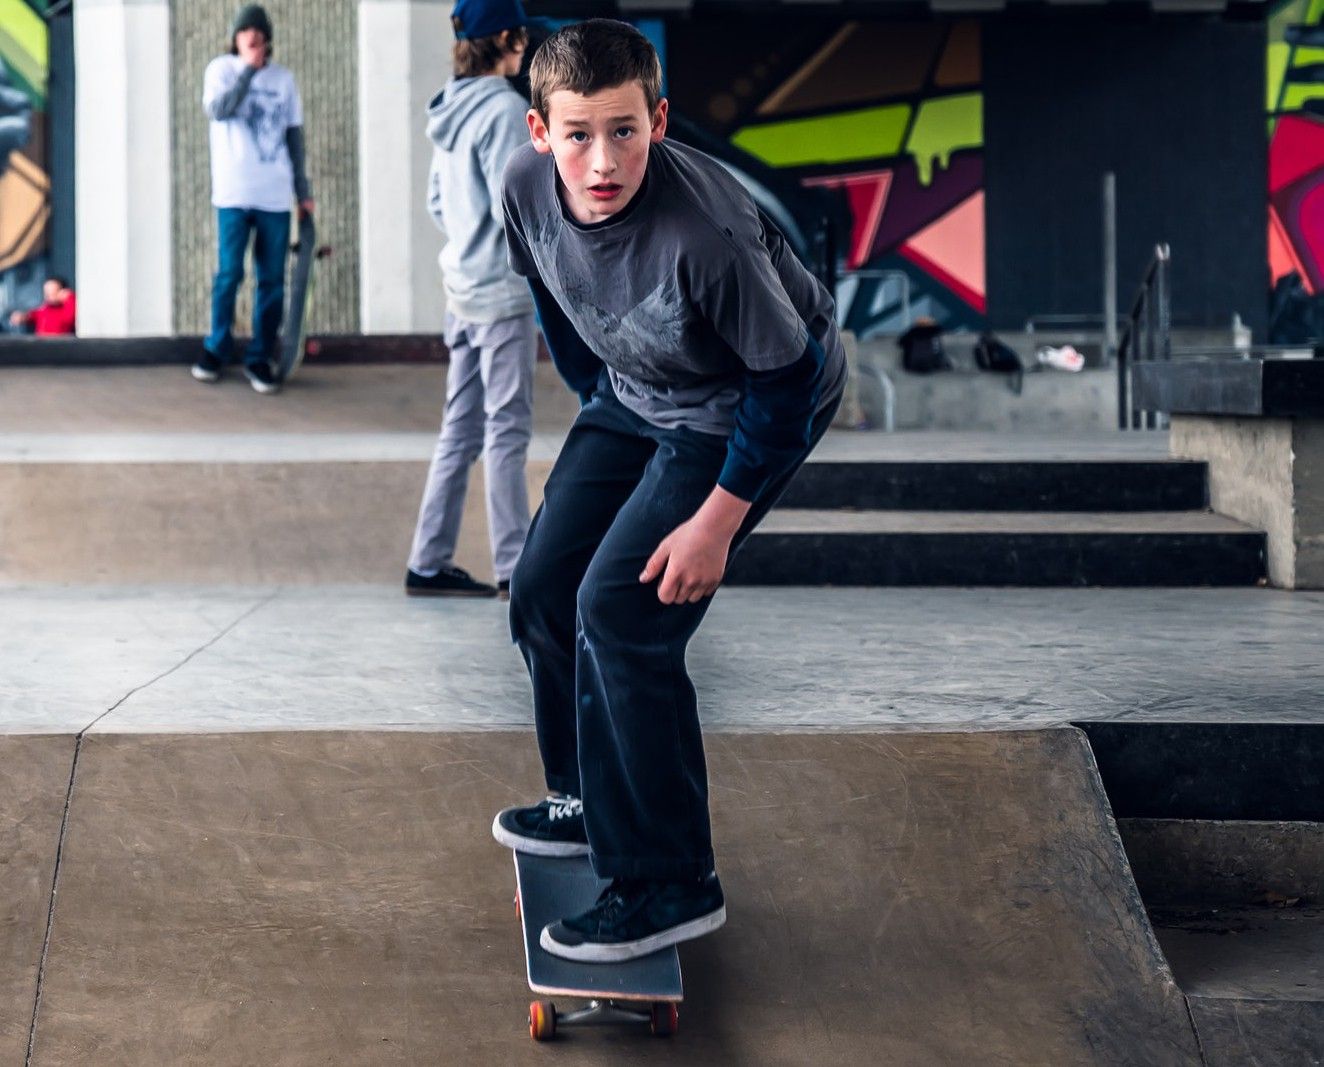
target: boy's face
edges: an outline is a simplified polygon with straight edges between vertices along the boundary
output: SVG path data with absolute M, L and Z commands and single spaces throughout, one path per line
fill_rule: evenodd
M 546 123 L 535 109 L 527 113 L 530 132 L 536 151 L 553 154 L 565 202 L 574 220 L 584 224 L 598 223 L 618 213 L 629 204 L 644 180 L 650 145 L 664 139 L 668 101 L 661 99 L 655 112 L 650 115 L 642 85 L 636 80 L 587 95 L 560 89 L 549 95 Z
M 53 279 L 47 279 L 43 284 L 43 296 L 46 303 L 54 303 L 59 299 L 63 291 L 63 289 L 59 282 Z
M 251 63 L 261 59 L 265 60 L 267 44 L 267 40 L 264 34 L 258 29 L 251 28 L 240 30 L 235 36 L 234 42 L 240 57 L 246 61 Z

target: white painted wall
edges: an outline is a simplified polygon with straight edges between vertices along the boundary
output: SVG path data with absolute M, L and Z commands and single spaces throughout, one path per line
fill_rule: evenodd
M 168 0 L 79 0 L 74 9 L 74 37 L 76 72 L 76 212 L 78 331 L 84 337 L 166 336 L 172 332 L 171 152 L 170 115 L 170 21 Z
M 450 76 L 453 38 L 450 26 L 451 3 L 440 0 L 360 0 L 358 18 L 361 328 L 365 334 L 439 332 L 444 318 L 444 298 L 437 260 L 443 241 L 425 208 L 431 145 L 424 132 L 427 102 Z

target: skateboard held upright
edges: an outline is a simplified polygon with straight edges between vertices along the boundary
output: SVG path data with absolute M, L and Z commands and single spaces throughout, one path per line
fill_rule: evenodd
M 289 302 L 284 324 L 277 366 L 275 372 L 278 380 L 285 381 L 295 373 L 301 364 L 307 344 L 307 330 L 313 295 L 313 266 L 315 261 L 331 254 L 330 246 L 316 246 L 316 229 L 312 214 L 300 210 L 298 217 L 298 232 L 296 241 L 291 250 L 295 257 L 289 287 Z
M 596 877 L 587 858 L 552 858 L 525 854 L 514 852 L 517 884 L 516 907 L 522 921 L 529 989 L 538 994 L 588 998 L 589 1005 L 569 1012 L 558 1012 L 552 1000 L 534 1000 L 529 1009 L 529 1032 L 536 1041 L 550 1040 L 562 1028 L 574 1025 L 625 1023 L 649 1026 L 653 1033 L 663 1037 L 675 1033 L 678 1017 L 677 1005 L 683 998 L 679 957 L 675 945 L 624 963 L 584 963 L 561 959 L 546 952 L 540 945 L 541 930 L 548 924 L 583 911 L 591 906 L 608 883 Z

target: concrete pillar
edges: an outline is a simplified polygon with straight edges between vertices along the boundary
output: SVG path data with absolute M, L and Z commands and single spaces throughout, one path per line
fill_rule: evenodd
M 74 7 L 76 157 L 75 161 L 78 324 L 80 336 L 105 337 L 167 335 L 172 332 L 172 263 L 170 83 L 170 20 L 168 0 L 80 0 Z
M 426 186 L 432 148 L 424 133 L 427 102 L 450 76 L 453 37 L 450 27 L 451 4 L 437 0 L 360 0 L 358 12 L 361 328 L 365 334 L 439 332 L 444 318 L 444 300 L 437 259 L 444 240 L 426 212 Z

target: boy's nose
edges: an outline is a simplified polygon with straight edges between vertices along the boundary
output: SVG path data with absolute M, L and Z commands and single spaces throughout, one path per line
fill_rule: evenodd
M 600 146 L 596 149 L 592 162 L 592 167 L 595 173 L 605 176 L 613 173 L 616 168 L 616 162 L 610 150 L 604 146 Z

